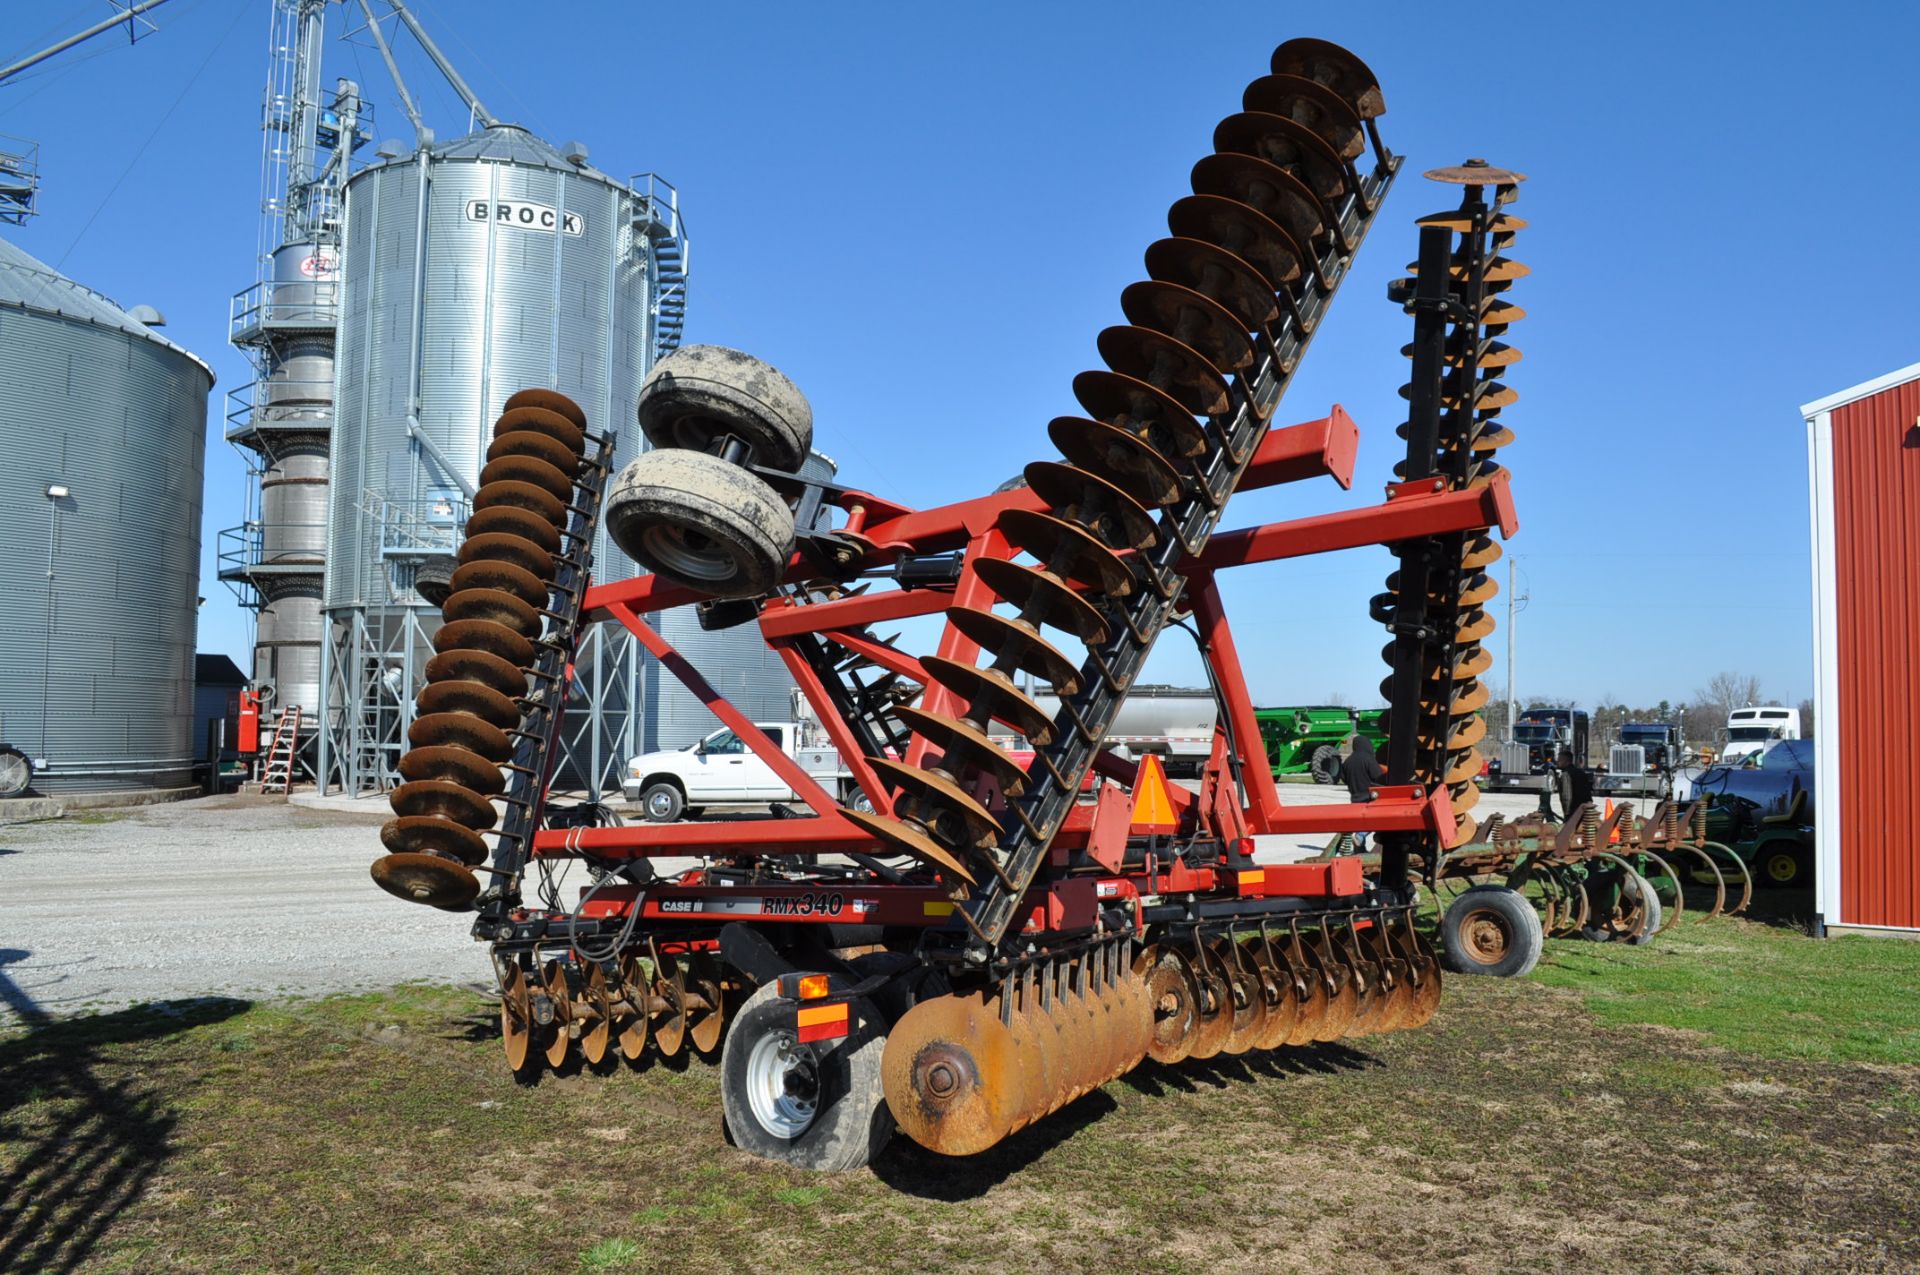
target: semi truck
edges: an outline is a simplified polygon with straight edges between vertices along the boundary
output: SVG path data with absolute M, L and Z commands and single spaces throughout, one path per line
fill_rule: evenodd
M 1779 705 L 1766 705 L 1735 709 L 1729 715 L 1727 726 L 1727 741 L 1719 760 L 1722 765 L 1736 765 L 1750 757 L 1763 753 L 1776 741 L 1801 738 L 1802 722 L 1797 709 Z
M 1517 789 L 1543 789 L 1549 786 L 1551 767 L 1563 749 L 1570 749 L 1583 764 L 1588 760 L 1590 747 L 1590 718 L 1587 711 L 1573 708 L 1534 708 L 1522 712 L 1515 720 L 1512 739 L 1501 746 L 1500 756 L 1489 764 L 1486 784 L 1492 788 Z

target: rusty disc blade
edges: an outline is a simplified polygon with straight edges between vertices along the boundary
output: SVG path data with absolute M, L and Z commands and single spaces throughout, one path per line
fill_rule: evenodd
M 1197 1025 L 1190 1044 L 1189 1056 L 1201 1059 L 1214 1057 L 1221 1051 L 1232 1031 L 1234 1006 L 1230 987 L 1216 959 L 1206 949 L 1200 949 L 1193 958 L 1190 968 L 1197 992 L 1196 1003 Z
M 1027 779 L 1025 771 L 986 735 L 970 723 L 911 706 L 896 709 L 896 715 L 909 729 L 927 739 L 944 754 L 941 768 L 957 775 L 964 768 L 979 768 L 991 773 L 1008 795 L 1016 795 L 1025 790 Z
M 649 1028 L 656 1047 L 663 1058 L 674 1058 L 682 1052 L 687 1036 L 686 990 L 683 973 L 674 961 L 662 960 L 662 969 L 667 972 L 656 971 L 652 986 L 653 999 L 662 1003 L 651 1015 Z
M 1346 164 L 1328 142 L 1308 126 L 1290 118 L 1265 112 L 1247 111 L 1224 118 L 1216 127 L 1213 138 L 1216 151 L 1246 153 L 1293 172 L 1323 204 L 1339 199 L 1347 193 Z M 1323 213 L 1323 221 L 1332 222 L 1331 212 Z
M 1465 607 L 1478 607 L 1498 595 L 1499 587 L 1486 573 L 1479 573 L 1464 581 L 1455 599 L 1458 605 Z
M 524 669 L 487 652 L 467 650 L 453 650 L 430 657 L 424 670 L 428 685 L 465 682 L 478 683 L 509 701 L 524 696 L 527 691 L 526 673 Z
M 1049 424 L 1049 437 L 1071 463 L 1089 472 L 1099 474 L 1144 505 L 1160 508 L 1178 501 L 1182 493 L 1182 481 L 1167 459 L 1135 434 L 1107 423 L 1079 417 L 1057 417 Z
M 1124 596 L 1132 591 L 1132 573 L 1116 553 L 1076 524 L 1032 510 L 1012 509 L 1001 512 L 996 527 L 1018 548 L 1032 555 L 1054 574 L 1070 579 L 1096 592 Z
M 922 666 L 933 680 L 956 693 L 969 707 L 970 716 L 985 713 L 1008 725 L 1034 743 L 1044 745 L 1052 741 L 1054 724 L 1038 705 L 1014 685 L 1006 673 L 996 668 L 982 668 L 936 655 L 922 658 Z
M 1289 1045 L 1302 1045 L 1318 1039 L 1327 1017 L 1330 1001 L 1326 979 L 1317 959 L 1310 955 L 1308 947 L 1290 936 L 1284 943 L 1276 945 L 1276 953 L 1296 975 L 1296 993 L 1298 997 L 1297 1019 L 1284 1042 Z
M 1195 290 L 1230 312 L 1244 331 L 1257 331 L 1278 318 L 1280 312 L 1273 289 L 1253 266 L 1220 246 L 1197 239 L 1171 237 L 1158 240 L 1146 250 L 1145 263 L 1149 276 Z
M 922 822 L 946 841 L 979 847 L 993 844 L 1003 831 L 998 819 L 974 797 L 949 779 L 935 772 L 908 765 L 890 758 L 874 758 L 869 761 L 882 778 L 920 804 Z M 940 826 L 938 820 L 951 816 L 953 827 Z
M 1079 373 L 1072 384 L 1076 399 L 1092 417 L 1138 436 L 1147 446 L 1164 457 L 1192 457 L 1206 451 L 1207 436 L 1192 414 L 1173 398 L 1147 382 L 1109 370 L 1099 369 Z
M 1256 355 L 1246 327 L 1229 311 L 1202 294 L 1177 284 L 1159 281 L 1141 281 L 1128 286 L 1121 295 L 1122 310 L 1132 324 L 1160 332 L 1199 352 L 1215 369 L 1237 373 L 1251 365 Z
M 1192 195 L 1176 201 L 1169 209 L 1168 224 L 1173 236 L 1206 242 L 1246 262 L 1266 280 L 1270 293 L 1277 293 L 1297 283 L 1304 276 L 1304 260 L 1291 236 L 1272 219 L 1242 202 L 1215 195 Z
M 612 1019 L 611 1002 L 604 975 L 598 964 L 586 963 L 586 975 L 580 995 L 575 1001 L 574 1010 L 580 1024 L 578 1042 L 583 1059 L 590 1066 L 599 1066 L 608 1054 L 612 1037 Z
M 420 693 L 416 702 L 417 712 L 425 716 L 452 713 L 470 715 L 502 730 L 517 726 L 521 717 L 520 709 L 511 698 L 478 681 L 431 681 Z
M 1314 247 L 1329 235 L 1321 201 L 1294 175 L 1254 155 L 1229 152 L 1210 155 L 1197 162 L 1190 177 L 1195 194 L 1218 196 L 1245 205 L 1265 216 L 1286 234 L 1289 248 L 1303 261 L 1312 257 Z
M 1368 949 L 1352 941 L 1351 934 L 1342 939 L 1331 941 L 1331 945 L 1350 972 L 1357 999 L 1356 1011 L 1345 1035 L 1351 1036 L 1369 1035 L 1380 1030 L 1379 1021 L 1389 1002 L 1383 972 Z
M 573 399 L 555 390 L 539 387 L 531 387 L 517 391 L 507 399 L 503 407 L 503 413 L 524 407 L 540 408 L 560 415 L 584 432 L 587 426 L 587 419 L 584 412 Z
M 1101 1044 L 1098 1032 L 1097 1009 L 1090 993 L 1083 985 L 1075 986 L 1070 985 L 1057 1002 L 1056 1012 L 1061 1018 L 1064 1034 L 1069 1044 L 1067 1085 L 1068 1101 L 1077 1099 L 1097 1084 L 1097 1053 Z
M 484 589 L 508 593 L 534 609 L 545 608 L 550 600 L 551 586 L 547 581 L 522 567 L 499 561 L 475 561 L 456 568 L 449 579 L 450 595 L 472 589 Z
M 711 962 L 706 957 L 695 957 L 687 976 L 686 987 L 691 996 L 688 1009 L 688 1038 L 695 1051 L 703 1055 L 711 1055 L 718 1046 L 724 1030 L 725 1016 L 724 993 Z M 701 1007 L 694 1004 L 696 1000 L 705 1004 Z
M 561 542 L 560 534 L 554 523 L 538 513 L 514 505 L 496 504 L 472 513 L 466 522 L 465 533 L 468 537 L 485 534 L 503 534 L 514 535 L 533 542 L 550 554 L 559 552 Z
M 516 962 L 506 966 L 500 977 L 500 1018 L 503 1049 L 511 1070 L 518 1072 L 525 1068 L 530 1051 L 532 1028 L 530 997 L 524 972 Z
M 465 620 L 486 621 L 502 625 L 531 640 L 539 637 L 542 631 L 542 620 L 537 610 L 512 594 L 499 590 L 471 588 L 450 595 L 442 605 L 442 614 L 450 622 Z
M 458 784 L 435 780 L 403 783 L 389 794 L 390 805 L 399 816 L 439 817 L 478 831 L 489 829 L 497 822 L 497 813 L 490 802 L 478 793 Z
M 1023 618 L 1032 623 L 1046 625 L 1071 633 L 1088 646 L 1104 644 L 1109 635 L 1105 620 L 1088 600 L 1051 573 L 1006 559 L 977 559 L 972 564 L 976 575 L 1001 598 L 1020 609 Z
M 476 717 L 462 713 L 423 714 L 415 719 L 408 731 L 409 744 L 415 748 L 452 746 L 465 749 L 497 765 L 506 762 L 511 754 L 511 741 L 504 731 Z
M 1221 371 L 1196 349 L 1150 328 L 1118 325 L 1104 329 L 1097 339 L 1097 349 L 1113 371 L 1159 388 L 1193 415 L 1220 415 L 1230 410 L 1231 394 Z
M 1473 215 L 1467 211 L 1455 208 L 1417 218 L 1415 224 L 1419 226 L 1435 226 L 1463 234 L 1471 232 L 1474 227 Z M 1510 236 L 1529 227 L 1530 223 L 1525 219 L 1501 213 L 1495 215 L 1487 221 L 1487 228 L 1491 233 Z
M 1456 641 L 1460 643 L 1471 643 L 1480 641 L 1494 632 L 1496 625 L 1492 615 L 1479 608 L 1473 608 L 1462 615 L 1456 631 Z
M 1014 997 L 1015 1003 L 1010 1016 L 1009 1029 L 1013 1033 L 1015 1055 L 1023 1060 L 1023 1101 L 1012 1131 L 1017 1131 L 1055 1110 L 1062 1056 L 1057 1047 L 1058 1032 L 1049 1016 L 1042 1011 L 1035 996 L 1030 993 Z M 1003 990 L 1001 996 L 1014 995 Z
M 1028 485 L 1057 515 L 1087 527 L 1108 544 L 1136 550 L 1156 544 L 1160 534 L 1150 513 L 1116 485 L 1091 472 L 1053 461 L 1034 461 L 1022 471 Z
M 1494 298 L 1483 305 L 1481 315 L 1481 323 L 1487 334 L 1504 333 L 1506 327 L 1527 317 L 1527 311 L 1515 304 Z
M 1362 120 L 1351 101 L 1316 80 L 1294 74 L 1278 73 L 1253 81 L 1243 93 L 1243 105 L 1249 111 L 1277 115 L 1298 121 L 1321 137 L 1340 158 L 1352 161 L 1365 152 L 1367 143 Z
M 1362 120 L 1376 118 L 1385 112 L 1384 101 L 1377 78 L 1362 60 L 1343 47 L 1328 41 L 1302 37 L 1283 42 L 1272 54 L 1270 65 L 1274 73 L 1299 76 L 1327 86 L 1353 107 Z
M 1447 184 L 1464 185 L 1513 185 L 1527 180 L 1523 174 L 1489 165 L 1484 160 L 1470 160 L 1461 165 L 1430 170 L 1423 174 L 1428 179 Z
M 571 1025 L 574 1019 L 573 998 L 565 965 L 557 960 L 550 960 L 544 964 L 541 981 L 542 989 L 552 1006 L 553 1018 L 544 1052 L 548 1065 L 556 1070 L 563 1066 L 572 1042 Z
M 510 628 L 487 621 L 464 621 L 443 624 L 433 637 L 434 650 L 442 653 L 458 650 L 477 650 L 493 655 L 508 663 L 525 668 L 532 663 L 535 651 L 531 642 Z
M 1266 1025 L 1266 1003 L 1254 971 L 1233 959 L 1233 942 L 1224 938 L 1217 941 L 1215 954 L 1228 985 L 1233 1008 L 1231 1029 L 1221 1051 L 1231 1055 L 1245 1054 L 1264 1033 Z
M 572 490 L 572 477 L 578 473 L 581 465 L 580 456 L 560 441 L 535 431 L 517 430 L 494 438 L 487 449 L 486 458 L 489 464 L 483 472 L 483 483 L 488 469 L 492 470 L 492 463 L 510 457 L 538 461 L 550 467 L 567 480 L 566 490 L 553 492 L 564 499 L 569 498 Z M 513 476 L 529 481 L 536 481 L 531 471 L 516 472 Z
M 497 765 L 463 748 L 452 746 L 415 747 L 403 754 L 398 765 L 401 774 L 407 781 L 442 781 L 452 783 L 477 793 L 489 796 L 504 792 L 504 780 Z
M 1451 805 L 1457 817 L 1464 819 L 1469 811 L 1477 805 L 1482 797 L 1478 785 L 1468 782 L 1451 786 Z M 1479 767 L 1477 760 L 1473 770 L 1477 775 Z
M 1197 1023 L 1196 1005 L 1197 991 L 1186 963 L 1178 954 L 1155 945 L 1144 949 L 1135 960 L 1135 973 L 1146 982 L 1148 1002 L 1153 1019 L 1147 1053 L 1157 1062 L 1170 1065 L 1179 1063 L 1188 1056 Z
M 1261 975 L 1262 988 L 1268 999 L 1268 1008 L 1265 1029 L 1255 1043 L 1257 1049 L 1271 1050 L 1285 1043 L 1299 1019 L 1300 1005 L 1294 972 L 1282 959 L 1271 943 L 1255 939 L 1250 945 L 1253 959 Z
M 488 846 L 479 833 L 462 825 L 432 815 L 393 818 L 382 825 L 380 836 L 382 844 L 390 851 L 405 853 L 433 853 L 455 858 L 472 867 L 484 862 L 488 855 Z
M 1483 760 L 1475 750 L 1467 750 L 1459 755 L 1458 759 L 1451 762 L 1442 781 L 1450 785 L 1468 783 L 1478 775 Z
M 503 562 L 519 567 L 543 579 L 550 578 L 554 567 L 553 556 L 536 543 L 519 536 L 502 533 L 489 533 L 468 537 L 461 543 L 457 556 L 462 565 L 478 561 Z
M 1060 650 L 1045 639 L 1032 624 L 991 611 L 957 606 L 947 609 L 947 619 L 956 629 L 994 655 L 1001 662 L 1031 673 L 1052 685 L 1059 694 L 1071 695 L 1080 687 L 1078 669 Z M 1036 706 L 1031 712 L 1040 714 Z
M 1308 945 L 1319 959 L 1322 970 L 1329 982 L 1329 998 L 1326 1019 L 1315 1039 L 1321 1041 L 1331 1041 L 1347 1034 L 1359 1007 L 1359 997 L 1353 971 L 1330 945 L 1322 933 L 1318 943 Z
M 1380 969 L 1386 992 L 1386 1003 L 1374 1021 L 1374 1030 L 1382 1033 L 1400 1030 L 1405 1024 L 1414 1000 L 1411 966 L 1401 955 L 1390 947 L 1383 923 L 1378 922 L 1367 931 L 1366 948 Z
M 569 471 L 554 465 L 547 458 L 514 453 L 503 449 L 503 454 L 491 458 L 481 471 L 479 492 L 507 483 L 524 484 L 535 487 L 564 504 L 572 499 L 574 484 Z
M 481 484 L 473 498 L 474 514 L 497 508 L 511 508 L 532 514 L 556 529 L 565 526 L 567 514 L 566 502 L 541 485 L 525 481 L 504 480 Z
M 405 901 L 452 909 L 468 906 L 479 893 L 479 881 L 468 868 L 455 860 L 431 853 L 390 853 L 374 861 L 369 873 L 375 883 L 392 895 Z
M 1462 567 L 1469 570 L 1483 569 L 1498 561 L 1504 554 L 1499 544 L 1486 535 L 1481 535 L 1467 540 L 1463 549 L 1461 561 Z
M 1489 340 L 1481 343 L 1476 352 L 1475 364 L 1478 369 L 1503 368 L 1521 361 L 1522 355 L 1518 349 L 1502 342 Z M 1463 352 L 1450 345 L 1445 349 L 1445 360 L 1449 365 L 1459 366 L 1466 360 Z M 1410 343 L 1401 348 L 1401 356 L 1411 358 L 1415 347 Z
M 1511 444 L 1516 436 L 1506 427 L 1494 424 L 1477 431 L 1472 440 L 1471 447 L 1476 454 L 1488 454 Z
M 980 993 L 932 997 L 917 1004 L 903 1016 L 888 1035 L 881 1070 L 885 1098 L 901 1130 L 927 1149 L 946 1155 L 973 1155 L 1002 1141 L 1027 1105 L 1024 1099 L 1026 1069 L 1012 1033 L 1000 1021 L 996 1007 Z
M 560 413 L 536 406 L 523 406 L 505 410 L 494 425 L 494 438 L 501 439 L 516 433 L 532 433 L 553 439 L 577 457 L 583 453 L 585 442 L 583 429 Z
M 614 1038 L 621 1057 L 636 1064 L 643 1056 L 648 1038 L 649 1015 L 646 1009 L 651 995 L 650 983 L 638 959 L 628 954 L 620 959 L 619 985 L 614 992 L 618 1003 L 614 1010 Z
M 1455 684 L 1455 690 L 1450 706 L 1450 711 L 1455 715 L 1477 712 L 1490 701 L 1490 690 L 1485 684 L 1474 681 Z
M 977 885 L 976 876 L 955 853 L 906 823 L 870 812 L 842 809 L 842 815 L 878 839 L 951 878 Z

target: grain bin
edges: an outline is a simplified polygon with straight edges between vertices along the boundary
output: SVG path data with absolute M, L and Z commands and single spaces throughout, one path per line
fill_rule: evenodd
M 142 307 L 140 317 L 0 240 L 0 383 L 7 391 L 0 417 L 0 539 L 9 549 L 0 559 L 0 666 L 0 738 L 46 763 L 34 786 L 44 793 L 175 788 L 190 783 L 201 509 L 207 399 L 215 379 L 207 364 L 155 332 L 160 316 Z

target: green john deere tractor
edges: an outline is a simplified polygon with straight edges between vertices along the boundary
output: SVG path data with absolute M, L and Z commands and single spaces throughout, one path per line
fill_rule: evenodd
M 1341 706 L 1256 708 L 1256 712 L 1268 761 L 1275 776 L 1311 775 L 1317 783 L 1337 783 L 1340 765 L 1348 740 L 1357 733 L 1368 738 L 1378 750 L 1384 743 L 1386 710 L 1355 710 Z

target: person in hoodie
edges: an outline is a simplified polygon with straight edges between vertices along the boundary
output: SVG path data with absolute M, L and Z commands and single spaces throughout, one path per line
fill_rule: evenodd
M 1355 735 L 1350 742 L 1350 752 L 1341 765 L 1341 775 L 1353 803 L 1366 803 L 1373 800 L 1373 788 L 1385 780 L 1385 771 L 1376 758 L 1371 742 L 1363 736 Z M 1367 837 L 1363 832 L 1355 835 L 1355 852 L 1365 853 Z

